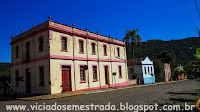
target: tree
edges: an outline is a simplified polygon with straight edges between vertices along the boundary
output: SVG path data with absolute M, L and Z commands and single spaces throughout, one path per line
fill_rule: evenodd
M 193 74 L 195 70 L 195 66 L 191 63 L 193 62 L 191 62 L 187 63 L 184 67 L 184 70 L 187 76 L 192 74 L 192 72 Z
M 7 93 L 8 95 L 8 90 L 10 86 L 9 82 L 10 84 L 11 74 L 11 68 L 10 63 L 0 63 L 0 85 L 2 86 L 1 89 L 3 86 L 5 96 Z
M 131 76 L 132 79 L 138 79 L 138 73 L 132 73 Z
M 164 50 L 173 52 L 176 56 L 176 61 L 175 61 L 179 66 L 180 64 L 184 66 L 189 62 L 191 61 L 195 61 L 196 59 L 194 54 L 196 53 L 196 48 L 200 48 L 200 38 L 198 37 L 192 37 L 190 38 L 175 40 L 168 41 L 156 40 L 147 40 L 147 42 L 142 42 L 142 46 L 137 46 L 137 50 L 136 48 L 134 52 L 135 53 L 135 57 L 143 57 L 148 56 L 150 58 L 154 58 L 159 52 Z M 131 55 L 127 55 L 127 57 L 128 59 L 132 59 L 133 58 L 129 56 Z M 127 54 L 129 53 L 130 54 L 132 52 L 128 51 L 127 50 Z M 172 65 L 171 61 L 170 64 L 171 65 Z
M 10 63 L 0 63 L 0 84 L 5 82 L 8 81 L 10 82 L 11 72 L 11 70 Z
M 165 51 L 161 51 L 157 56 L 158 60 L 159 59 L 164 63 L 169 63 L 175 59 L 175 56 L 172 52 L 164 50 Z
M 180 78 L 182 74 L 185 74 L 185 71 L 183 70 L 177 69 L 179 68 L 175 68 L 174 67 L 172 76 L 173 80 L 179 80 L 179 76 Z
M 178 76 L 180 75 L 180 70 L 176 68 L 174 69 L 173 70 L 173 75 L 172 76 L 173 80 L 178 80 Z
M 158 59 L 154 59 L 154 71 L 156 80 L 158 81 L 161 75 L 164 71 L 164 66 L 163 62 Z
M 123 39 L 123 40 L 126 44 L 127 47 L 129 43 L 129 46 L 130 44 L 132 49 L 133 59 L 134 71 L 136 71 L 135 67 L 134 54 L 134 50 L 138 44 L 141 44 L 141 37 L 137 34 L 138 30 L 139 29 L 136 29 L 132 30 L 126 30 L 126 34 L 124 38 Z
M 162 61 L 164 63 L 170 63 L 170 65 L 172 69 L 176 68 L 177 64 L 176 66 L 176 62 L 175 59 L 176 61 L 176 56 L 173 52 L 165 50 L 164 50 L 160 52 L 156 57 Z

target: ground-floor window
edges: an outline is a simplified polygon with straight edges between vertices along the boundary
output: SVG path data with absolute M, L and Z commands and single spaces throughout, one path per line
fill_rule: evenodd
M 44 85 L 44 67 L 39 67 L 39 79 L 40 85 Z
M 16 86 L 19 86 L 19 70 L 16 70 L 15 73 L 16 77 L 15 81 L 16 79 Z
M 80 80 L 82 81 L 86 81 L 85 75 L 85 71 L 84 66 L 80 66 Z
M 93 80 L 97 80 L 97 66 L 93 66 Z
M 118 69 L 119 69 L 119 78 L 122 78 L 121 67 L 120 65 Z

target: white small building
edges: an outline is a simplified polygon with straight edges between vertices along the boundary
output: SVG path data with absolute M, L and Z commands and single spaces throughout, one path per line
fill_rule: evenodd
M 134 70 L 134 66 L 133 61 L 132 59 L 128 60 L 128 70 L 129 76 L 130 78 L 133 73 L 138 73 L 138 77 L 140 80 L 140 82 L 144 84 L 155 83 L 155 75 L 153 75 L 154 73 L 154 68 L 153 61 L 151 61 L 147 56 L 146 58 L 142 58 L 134 59 L 135 63 L 135 72 Z

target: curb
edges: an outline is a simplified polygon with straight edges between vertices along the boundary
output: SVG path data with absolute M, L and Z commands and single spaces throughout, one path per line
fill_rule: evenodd
M 101 91 L 92 92 L 88 92 L 79 94 L 69 95 L 58 97 L 44 98 L 33 99 L 29 98 L 17 98 L 17 100 L 30 101 L 44 100 L 48 100 L 62 98 L 70 97 L 75 96 L 83 95 L 88 94 L 92 94 L 105 92 L 118 90 L 127 89 L 141 87 L 151 86 L 156 85 L 165 84 L 178 82 L 183 81 L 187 81 L 185 80 L 181 80 L 179 81 L 175 81 L 167 82 L 163 82 L 151 84 L 141 85 L 133 86 L 125 87 L 121 87 L 117 89 L 112 89 L 104 90 L 98 89 Z
M 44 100 L 48 100 L 62 98 L 69 97 L 83 95 L 87 93 L 83 93 L 81 94 L 69 95 L 58 97 L 44 98 L 33 99 L 29 98 L 17 98 L 17 100 L 30 101 Z

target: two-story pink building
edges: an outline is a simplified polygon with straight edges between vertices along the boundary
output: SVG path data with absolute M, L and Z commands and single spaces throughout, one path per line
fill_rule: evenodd
M 11 80 L 12 88 L 14 93 L 27 94 L 49 94 L 60 93 L 66 91 L 77 91 L 82 90 L 95 89 L 106 88 L 115 86 L 115 79 L 116 81 L 116 86 L 127 86 L 129 85 L 127 69 L 126 48 L 124 42 L 114 39 L 110 37 L 103 36 L 97 33 L 93 33 L 86 30 L 82 30 L 75 27 L 66 25 L 49 20 L 35 27 L 33 24 L 33 28 L 13 38 L 11 43 L 12 49 L 12 71 Z M 116 76 L 111 74 L 116 71 Z

